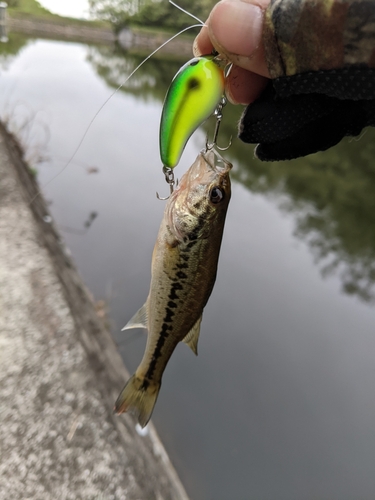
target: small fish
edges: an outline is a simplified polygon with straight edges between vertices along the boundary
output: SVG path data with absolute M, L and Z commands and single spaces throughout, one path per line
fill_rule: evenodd
M 131 319 L 123 329 L 140 328 L 147 328 L 148 332 L 147 344 L 143 358 L 135 373 L 129 380 L 116 401 L 114 410 L 118 415 L 129 410 L 136 415 L 141 426 L 145 426 L 150 418 L 160 389 L 162 375 L 175 348 L 180 341 L 185 341 L 197 355 L 197 346 L 203 310 L 212 291 L 216 277 L 219 254 L 227 209 L 231 194 L 229 172 L 233 165 L 225 161 L 223 167 L 218 167 L 214 151 L 200 153 L 168 200 L 152 256 L 152 274 L 149 294 L 146 303 Z
M 168 168 L 174 168 L 178 163 L 188 140 L 192 134 L 215 110 L 223 96 L 225 79 L 223 66 L 224 62 L 215 56 L 201 56 L 188 61 L 176 74 L 167 92 L 163 106 L 160 125 L 160 154 L 163 165 Z

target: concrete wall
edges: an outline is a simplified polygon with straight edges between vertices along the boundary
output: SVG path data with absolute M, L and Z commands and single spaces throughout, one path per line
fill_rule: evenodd
M 186 493 L 152 425 L 148 426 L 148 435 L 137 433 L 134 420 L 128 415 L 114 416 L 112 410 L 114 402 L 128 375 L 110 334 L 96 312 L 92 298 L 81 280 L 62 238 L 58 233 L 34 178 L 29 171 L 17 142 L 0 124 L 0 413 L 0 500 L 21 499 L 49 500 L 54 499 L 77 500 L 188 500 Z
M 135 49 L 150 53 L 169 39 L 173 35 L 167 34 L 156 34 L 144 32 L 136 29 L 123 29 L 118 36 L 110 29 L 71 25 L 66 24 L 62 22 L 52 22 L 31 18 L 25 18 L 15 19 L 8 16 L 6 24 L 8 32 L 13 31 L 33 35 L 63 39 L 93 42 L 109 43 L 113 43 L 117 40 L 122 48 L 126 50 Z M 161 49 L 161 53 L 192 57 L 192 37 L 184 36 L 178 37 Z
M 12 18 L 8 16 L 7 21 L 7 27 L 9 31 L 21 32 L 28 34 L 46 36 L 52 36 L 64 39 L 81 40 L 85 41 L 114 42 L 116 37 L 113 31 L 109 29 L 80 26 L 72 24 L 66 24 L 62 22 L 52 22 L 30 18 L 31 19 L 24 18 L 20 19 Z

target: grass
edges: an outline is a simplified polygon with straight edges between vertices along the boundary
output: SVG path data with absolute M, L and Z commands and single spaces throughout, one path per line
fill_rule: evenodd
M 9 16 L 15 18 L 32 18 L 51 22 L 71 24 L 85 26 L 99 27 L 106 28 L 110 28 L 110 24 L 102 21 L 91 21 L 59 16 L 59 15 L 51 13 L 50 11 L 41 6 L 37 0 L 17 0 L 16 8 L 9 6 L 7 9 Z
M 16 2 L 17 6 L 15 7 L 8 6 L 8 12 L 10 15 L 16 13 L 22 13 L 40 17 L 51 16 L 55 16 L 43 7 L 35 0 L 19 0 Z

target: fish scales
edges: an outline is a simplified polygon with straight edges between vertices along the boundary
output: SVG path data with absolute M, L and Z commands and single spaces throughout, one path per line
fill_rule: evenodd
M 152 274 L 149 294 L 145 304 L 128 323 L 125 328 L 145 327 L 149 330 L 144 356 L 136 371 L 124 388 L 115 405 L 115 412 L 120 413 L 131 410 L 137 417 L 141 425 L 146 425 L 151 415 L 160 387 L 162 375 L 169 359 L 179 342 L 184 340 L 196 354 L 202 312 L 212 291 L 216 279 L 217 267 L 226 213 L 231 194 L 229 174 L 231 166 L 228 162 L 223 169 L 215 166 L 215 156 L 213 152 L 206 152 L 199 155 L 170 197 L 167 203 L 152 256 Z

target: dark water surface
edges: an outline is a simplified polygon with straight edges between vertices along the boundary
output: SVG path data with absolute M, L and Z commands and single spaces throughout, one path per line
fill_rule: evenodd
M 375 315 L 374 308 L 375 256 L 375 133 L 369 129 L 359 141 L 346 139 L 333 150 L 296 161 L 265 165 L 253 159 L 252 149 L 235 141 L 227 157 L 234 163 L 232 200 L 229 208 L 216 286 L 203 316 L 198 359 L 184 344 L 178 347 L 167 368 L 153 420 L 191 498 L 197 500 L 332 500 L 375 499 Z M 146 335 L 141 331 L 119 332 L 122 327 L 146 299 L 149 287 L 151 254 L 165 204 L 155 198 L 155 191 L 167 194 L 158 154 L 158 126 L 162 100 L 172 76 L 184 61 L 153 60 L 148 62 L 125 89 L 118 92 L 97 117 L 73 163 L 43 189 L 82 276 L 96 298 L 108 300 L 113 332 L 130 372 L 135 369 L 143 353 Z M 28 156 L 33 162 L 42 156 L 46 160 L 36 166 L 42 186 L 53 179 L 76 148 L 93 114 L 140 59 L 104 48 L 72 43 L 22 39 L 10 36 L 10 45 L 0 47 L 0 111 L 24 142 Z M 192 138 L 176 171 L 179 176 L 189 167 L 204 144 L 206 130 L 199 131 Z M 240 108 L 227 108 L 220 140 L 224 145 L 235 130 Z

